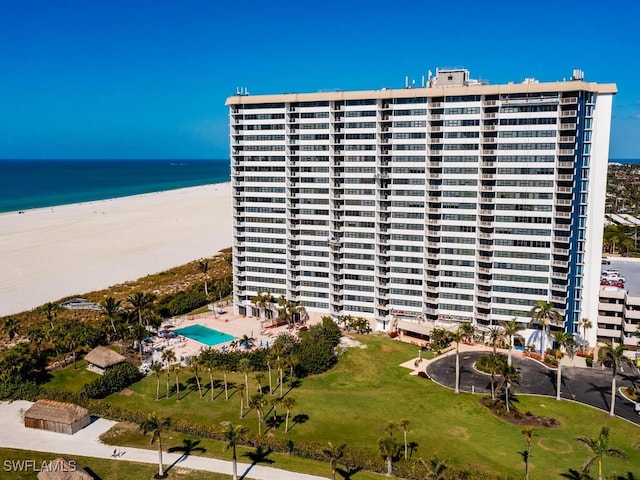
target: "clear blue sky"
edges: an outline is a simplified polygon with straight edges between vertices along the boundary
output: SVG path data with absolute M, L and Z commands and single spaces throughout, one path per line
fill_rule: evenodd
M 466 67 L 474 78 L 500 83 L 534 77 L 544 82 L 569 78 L 574 68 L 585 70 L 586 80 L 618 84 L 612 120 L 611 158 L 640 158 L 640 70 L 638 66 L 640 5 L 636 2 L 577 0 L 501 1 L 411 2 L 329 0 L 321 1 L 127 0 L 77 0 L 3 1 L 0 10 L 0 158 L 228 158 L 228 113 L 223 101 L 241 85 L 253 93 L 311 92 L 326 89 L 355 89 L 402 88 L 406 74 L 415 79 L 438 67 Z

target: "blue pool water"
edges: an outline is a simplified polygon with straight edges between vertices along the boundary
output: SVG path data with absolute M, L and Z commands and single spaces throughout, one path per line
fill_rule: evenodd
M 228 342 L 235 339 L 235 337 L 219 331 L 197 324 L 195 324 L 190 326 L 174 330 L 175 334 L 184 336 L 206 345 L 209 346 L 213 346 Z

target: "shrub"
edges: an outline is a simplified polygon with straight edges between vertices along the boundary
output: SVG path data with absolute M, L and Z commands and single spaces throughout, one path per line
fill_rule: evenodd
M 296 353 L 299 361 L 298 368 L 299 372 L 304 375 L 321 373 L 330 369 L 336 364 L 337 360 L 333 345 L 326 339 L 321 339 L 314 341 L 312 336 L 301 342 L 299 347 Z
M 105 372 L 105 374 L 83 387 L 82 393 L 89 398 L 96 399 L 104 398 L 110 394 L 121 390 L 141 379 L 142 375 L 136 366 L 126 362 L 115 366 Z
M 585 359 L 587 367 L 592 367 L 593 365 L 594 358 L 593 355 L 588 355 L 590 356 L 586 356 Z

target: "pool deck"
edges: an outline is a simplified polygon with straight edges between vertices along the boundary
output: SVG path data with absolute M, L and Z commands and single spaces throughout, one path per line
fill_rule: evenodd
M 297 329 L 289 330 L 286 325 L 278 327 L 263 327 L 270 324 L 253 316 L 233 315 L 233 305 L 224 307 L 224 313 L 216 313 L 212 311 L 196 315 L 175 317 L 164 322 L 159 330 L 187 327 L 191 325 L 199 324 L 230 335 L 238 339 L 246 335 L 255 339 L 254 348 L 270 345 L 280 333 L 287 332 L 297 335 Z M 170 348 L 174 351 L 176 358 L 184 363 L 188 357 L 195 356 L 208 347 L 204 344 L 183 336 L 179 338 L 163 339 L 154 336 L 152 346 L 157 350 L 152 357 L 158 362 L 164 348 Z M 230 342 L 225 342 L 210 348 L 219 349 L 230 348 Z M 306 326 L 317 322 L 312 319 Z

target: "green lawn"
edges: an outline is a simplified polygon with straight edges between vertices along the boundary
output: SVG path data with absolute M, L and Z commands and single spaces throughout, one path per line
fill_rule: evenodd
M 87 362 L 84 360 L 77 360 L 75 370 L 72 364 L 62 369 L 51 372 L 51 379 L 45 384 L 45 388 L 53 388 L 75 392 L 80 392 L 85 383 L 89 383 L 99 377 L 97 373 L 87 370 Z
M 429 458 L 436 454 L 452 465 L 519 477 L 523 476 L 524 466 L 519 452 L 525 449 L 526 443 L 520 427 L 504 422 L 492 415 L 478 403 L 478 397 L 470 394 L 456 394 L 427 380 L 409 375 L 409 371 L 397 365 L 416 356 L 416 347 L 394 341 L 382 336 L 354 336 L 365 344 L 367 348 L 349 348 L 332 371 L 303 379 L 300 386 L 287 393 L 297 401 L 293 415 L 301 414 L 308 417 L 304 422 L 295 424 L 288 435 L 294 442 L 299 440 L 340 443 L 375 451 L 378 439 L 386 435 L 384 427 L 388 421 L 410 420 L 409 441 L 419 444 L 413 457 Z M 610 418 L 604 412 L 567 402 L 557 402 L 552 398 L 519 396 L 519 410 L 557 418 L 562 426 L 554 429 L 537 429 L 532 448 L 532 478 L 558 478 L 570 468 L 579 468 L 588 455 L 587 450 L 573 439 L 578 436 L 595 437 L 603 424 L 609 425 L 611 430 L 610 445 L 626 450 L 631 460 L 627 463 L 606 459 L 605 472 L 622 474 L 640 466 L 640 450 L 632 448 L 631 443 L 640 439 L 640 428 L 624 421 Z M 156 383 L 155 376 L 149 376 L 123 393 L 110 396 L 107 401 L 115 405 L 203 423 L 219 424 L 224 421 L 240 422 L 257 433 L 256 411 L 250 411 L 243 419 L 239 419 L 239 399 L 235 392 L 227 403 L 220 388 L 216 389 L 217 399 L 211 402 L 207 391 L 204 399 L 199 399 L 196 391 L 182 391 L 179 403 L 173 392 L 169 399 L 155 401 Z M 293 465 L 301 461 L 282 454 L 282 467 L 311 473 L 317 468 L 309 464 Z M 224 457 L 221 446 L 211 445 L 206 454 Z M 244 377 L 239 374 L 232 374 L 229 381 L 243 383 Z M 327 475 L 327 465 L 319 465 L 318 474 Z M 269 435 L 285 436 L 282 429 L 269 431 Z M 369 479 L 368 475 L 358 472 L 353 479 Z M 191 374 L 186 372 L 180 379 L 184 386 Z M 161 381 L 161 396 L 165 393 L 165 378 L 163 374 Z M 250 374 L 251 394 L 257 386 Z M 175 437 L 175 441 L 180 444 L 183 438 Z M 214 379 L 221 380 L 221 374 L 217 374 Z
M 157 471 L 157 465 L 139 463 L 68 455 L 63 456 L 68 459 L 75 461 L 77 465 L 95 474 L 97 478 L 106 479 L 151 479 Z M 32 480 L 37 476 L 33 468 L 40 468 L 44 462 L 50 462 L 61 455 L 23 450 L 7 449 L 0 449 L 0 456 L 3 460 L 0 466 L 0 478 L 5 478 L 13 480 Z M 233 477 L 226 475 L 185 469 L 176 467 L 169 470 L 170 478 L 175 479 L 202 480 L 228 480 Z

